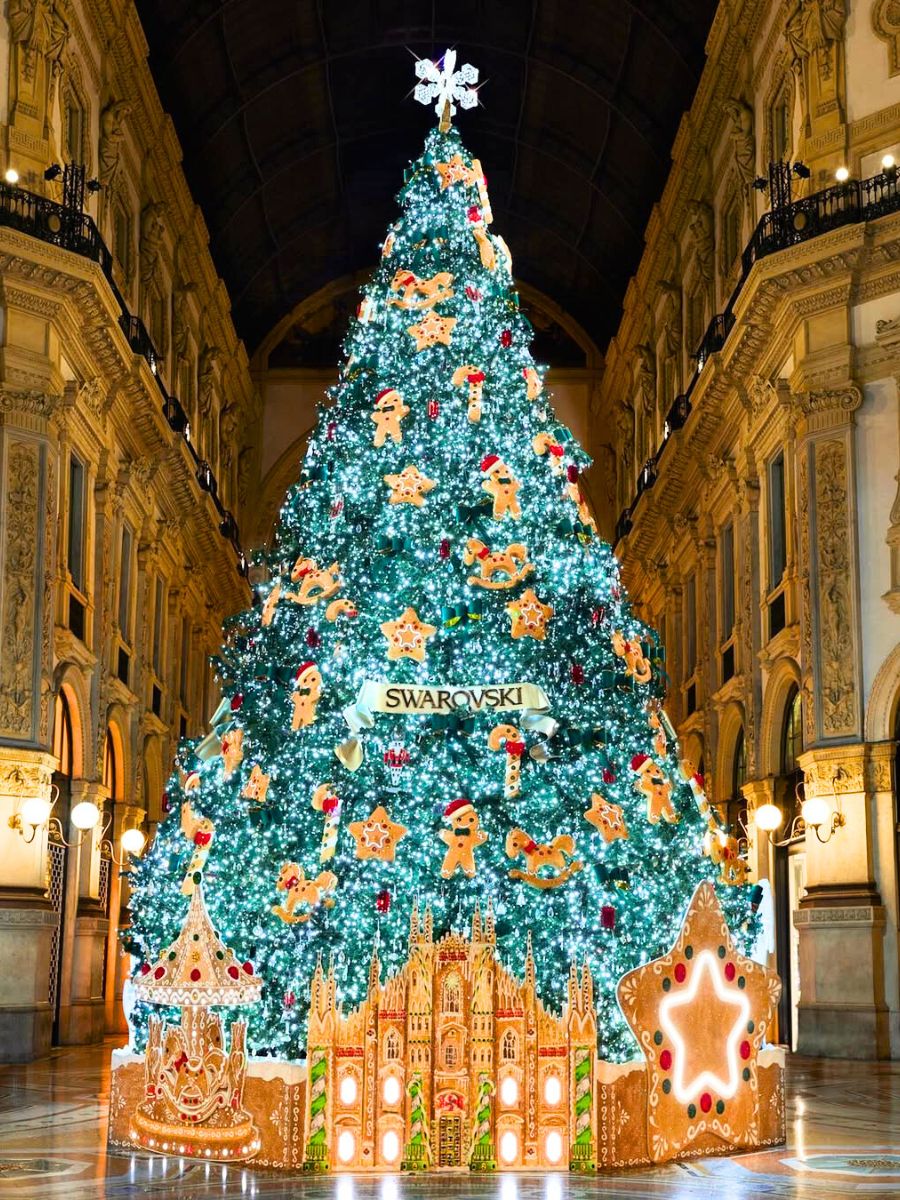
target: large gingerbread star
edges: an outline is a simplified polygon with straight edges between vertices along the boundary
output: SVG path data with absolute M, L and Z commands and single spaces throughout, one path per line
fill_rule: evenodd
M 609 843 L 617 839 L 627 839 L 629 834 L 622 807 L 606 800 L 601 794 L 594 792 L 591 796 L 591 808 L 584 813 L 585 819 L 597 828 L 605 842 Z
M 441 191 L 454 184 L 462 182 L 470 186 L 476 184 L 479 175 L 474 169 L 467 166 L 464 160 L 459 154 L 454 154 L 448 162 L 440 162 L 435 164 L 435 168 L 441 179 Z
M 401 824 L 391 821 L 384 806 L 377 806 L 366 820 L 349 823 L 348 828 L 351 835 L 356 841 L 356 858 L 361 859 L 378 859 L 384 861 L 394 861 L 396 845 L 406 834 L 407 828 Z
M 542 603 L 532 588 L 527 588 L 521 596 L 507 605 L 506 609 L 512 616 L 511 636 L 514 640 L 525 636 L 544 641 L 546 634 L 546 623 L 553 616 L 554 610 L 552 606 Z
M 617 989 L 618 1002 L 645 1055 L 648 1075 L 648 1141 L 651 1158 L 658 1163 L 679 1156 L 702 1135 L 705 1144 L 712 1138 L 740 1147 L 758 1144 L 759 1103 L 758 1054 L 770 1025 L 782 988 L 776 973 L 736 952 L 712 884 L 705 882 L 698 886 L 691 900 L 678 938 L 668 954 L 622 976 Z
M 457 319 L 450 317 L 443 317 L 430 310 L 424 318 L 418 323 L 408 327 L 407 331 L 416 341 L 416 350 L 420 351 L 439 343 L 449 346 L 451 335 Z
M 382 632 L 388 641 L 388 660 L 395 660 L 408 657 L 420 662 L 425 661 L 426 641 L 437 632 L 437 628 L 421 621 L 415 609 L 409 606 L 396 620 L 384 622 L 380 627 Z
M 435 486 L 435 481 L 425 476 L 413 465 L 408 465 L 398 474 L 387 474 L 383 476 L 383 480 L 392 490 L 388 499 L 391 504 L 409 503 L 421 508 L 424 504 L 424 494 L 432 490 Z

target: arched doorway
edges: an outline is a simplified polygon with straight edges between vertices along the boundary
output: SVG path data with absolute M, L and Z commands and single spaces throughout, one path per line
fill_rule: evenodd
M 774 882 L 777 968 L 783 984 L 779 1010 L 780 1039 L 796 1050 L 798 1030 L 798 1009 L 800 997 L 799 935 L 794 925 L 793 916 L 805 891 L 806 875 L 805 836 L 801 834 L 775 849 Z M 785 815 L 781 833 L 788 831 L 800 810 L 803 775 L 798 762 L 803 750 L 802 731 L 802 695 L 798 686 L 794 683 L 786 695 L 783 711 L 779 755 L 779 774 L 775 781 L 775 798 Z

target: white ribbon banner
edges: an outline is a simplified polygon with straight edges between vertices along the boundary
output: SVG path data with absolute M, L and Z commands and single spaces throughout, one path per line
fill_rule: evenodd
M 473 714 L 482 711 L 545 710 L 550 706 L 546 695 L 539 685 L 524 682 L 467 686 L 434 686 L 391 684 L 366 680 L 362 685 L 355 704 L 345 712 L 349 724 L 353 725 L 350 714 L 361 720 L 360 727 L 372 727 L 371 713 L 410 713 L 427 715 Z

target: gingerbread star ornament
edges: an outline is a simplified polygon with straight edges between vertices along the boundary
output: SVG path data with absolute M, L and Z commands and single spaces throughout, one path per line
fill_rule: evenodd
M 408 607 L 399 617 L 392 621 L 385 622 L 379 627 L 388 641 L 388 649 L 387 656 L 390 661 L 404 658 L 411 658 L 422 663 L 425 658 L 427 640 L 437 632 L 437 627 L 422 622 L 414 608 Z
M 510 602 L 506 607 L 512 618 L 511 635 L 513 639 L 531 637 L 537 640 L 544 640 L 546 636 L 546 623 L 553 616 L 554 608 L 540 601 L 533 589 L 528 588 L 515 600 Z
M 383 478 L 384 482 L 391 488 L 391 493 L 388 499 L 388 503 L 395 504 L 408 503 L 420 508 L 424 505 L 424 494 L 432 490 L 435 486 L 435 481 L 425 476 L 413 465 L 408 465 L 398 474 L 386 474 Z
M 622 807 L 606 800 L 601 794 L 594 792 L 591 796 L 591 807 L 584 814 L 585 819 L 597 828 L 605 842 L 609 843 L 617 839 L 627 839 L 629 834 Z
M 396 845 L 407 834 L 407 828 L 401 824 L 391 821 L 386 809 L 382 806 L 377 806 L 365 821 L 351 822 L 348 826 L 349 832 L 356 842 L 356 858 L 361 859 L 377 859 L 390 862 L 394 861 Z
M 450 317 L 442 317 L 432 310 L 419 322 L 409 327 L 407 331 L 416 341 L 416 352 L 432 347 L 438 343 L 449 346 L 452 333 L 457 319 Z
M 668 954 L 622 976 L 616 992 L 621 1010 L 639 1042 L 647 1064 L 648 1143 L 652 1160 L 659 1163 L 683 1155 L 699 1140 L 702 1148 L 723 1142 L 736 1147 L 759 1145 L 759 1054 L 771 1024 L 782 987 L 777 974 L 736 951 L 712 884 L 704 881 L 693 894 L 679 936 Z
M 450 186 L 460 182 L 469 186 L 476 185 L 479 175 L 475 170 L 467 166 L 461 155 L 455 154 L 446 162 L 435 163 L 435 169 L 441 180 L 441 190 L 443 191 Z

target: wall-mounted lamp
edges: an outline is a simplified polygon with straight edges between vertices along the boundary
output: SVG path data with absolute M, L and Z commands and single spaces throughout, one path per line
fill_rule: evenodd
M 800 805 L 800 813 L 793 819 L 785 837 L 777 840 L 773 835 L 785 820 L 783 811 L 773 803 L 767 803 L 759 806 L 754 812 L 754 822 L 756 829 L 778 847 L 783 847 L 804 834 L 807 829 L 812 829 L 820 842 L 824 844 L 830 841 L 835 832 L 846 824 L 846 819 L 841 810 L 835 787 L 835 775 L 831 781 L 834 804 L 821 796 L 803 798 L 801 794 L 802 783 L 797 784 L 796 795 Z M 828 830 L 823 837 L 822 829 Z
M 51 785 L 51 798 L 36 796 L 28 797 L 18 805 L 8 820 L 9 826 L 20 834 L 27 843 L 31 843 L 35 837 L 37 830 L 48 822 L 53 807 L 58 796 L 58 787 Z
M 116 857 L 113 844 L 109 838 L 101 841 L 101 853 L 105 854 L 120 868 L 129 867 L 131 857 L 140 857 L 146 843 L 146 836 L 141 826 L 140 810 L 134 809 L 126 809 L 120 840 L 122 852 L 122 859 Z
M 8 825 L 20 834 L 27 843 L 33 842 L 38 830 L 46 825 L 58 841 L 70 848 L 81 848 L 88 834 L 101 822 L 102 810 L 92 800 L 83 800 L 74 805 L 70 814 L 71 823 L 80 835 L 75 841 L 66 841 L 62 821 L 51 813 L 58 799 L 59 791 L 56 785 L 51 785 L 51 797 L 27 797 L 9 818 Z M 146 839 L 138 817 L 126 818 L 127 824 L 121 834 L 122 860 L 115 857 L 111 840 L 104 838 L 112 822 L 112 816 L 108 813 L 101 832 L 101 849 L 120 866 L 128 865 L 126 856 L 139 856 L 145 847 Z

